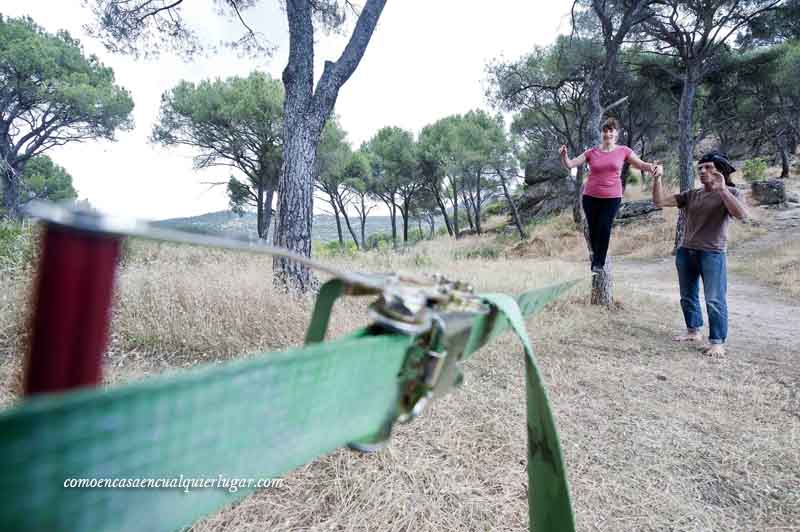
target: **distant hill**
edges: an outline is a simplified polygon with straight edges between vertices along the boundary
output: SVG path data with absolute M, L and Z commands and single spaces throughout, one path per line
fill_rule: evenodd
M 175 218 L 158 221 L 155 225 L 179 230 L 219 235 L 228 235 L 239 238 L 245 238 L 255 240 L 257 236 L 255 213 L 245 213 L 242 217 L 230 211 L 218 211 L 191 217 Z M 322 242 L 334 241 L 338 239 L 335 216 L 322 214 L 314 216 L 312 240 Z M 367 236 L 382 232 L 391 235 L 391 222 L 389 216 L 368 216 L 365 230 Z M 352 239 L 342 218 L 342 231 L 346 240 Z M 357 218 L 351 218 L 354 230 L 359 236 L 360 228 Z M 398 215 L 398 237 L 402 232 L 402 219 Z M 271 240 L 272 227 L 270 227 L 270 238 Z

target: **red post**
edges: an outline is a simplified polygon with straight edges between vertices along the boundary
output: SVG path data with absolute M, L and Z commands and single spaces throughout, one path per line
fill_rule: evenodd
M 31 340 L 26 366 L 24 392 L 26 396 L 100 384 L 102 377 L 102 356 L 107 343 L 113 285 L 121 238 L 117 236 L 71 228 L 48 223 L 44 234 L 32 317 L 30 325 Z

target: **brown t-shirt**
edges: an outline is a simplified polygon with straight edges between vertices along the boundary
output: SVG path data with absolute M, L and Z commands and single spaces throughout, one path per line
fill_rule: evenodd
M 726 247 L 728 226 L 732 217 L 721 199 L 719 192 L 714 191 L 709 192 L 702 188 L 688 191 L 675 195 L 677 206 L 686 209 L 687 223 L 682 246 L 690 249 L 710 251 L 725 251 Z M 738 198 L 740 193 L 733 187 L 728 187 L 729 191 Z

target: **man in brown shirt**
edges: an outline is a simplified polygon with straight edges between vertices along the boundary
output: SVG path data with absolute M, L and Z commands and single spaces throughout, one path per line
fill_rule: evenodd
M 723 355 L 728 331 L 726 253 L 726 247 L 728 226 L 732 217 L 743 219 L 747 216 L 744 206 L 738 199 L 738 192 L 729 177 L 735 170 L 725 155 L 718 152 L 712 152 L 703 156 L 698 163 L 699 177 L 704 187 L 665 197 L 662 190 L 660 169 L 654 174 L 653 189 L 653 200 L 657 207 L 676 207 L 685 209 L 686 225 L 683 239 L 676 253 L 676 265 L 678 273 L 682 309 L 688 333 L 676 337 L 675 341 L 698 341 L 702 339 L 700 331 L 703 325 L 703 319 L 699 301 L 699 282 L 702 278 L 709 324 L 709 345 L 703 352 L 708 355 Z

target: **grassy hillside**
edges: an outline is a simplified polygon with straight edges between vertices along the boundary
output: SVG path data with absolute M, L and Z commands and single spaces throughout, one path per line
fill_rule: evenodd
M 191 217 L 176 218 L 159 221 L 157 225 L 183 230 L 213 234 L 225 234 L 238 237 L 256 238 L 256 213 L 247 213 L 241 217 L 230 211 L 219 211 Z M 321 242 L 328 242 L 338 239 L 336 223 L 334 216 L 322 214 L 314 216 L 313 231 L 313 240 Z M 382 233 L 391 234 L 391 224 L 389 216 L 368 216 L 365 231 L 367 236 L 376 233 Z M 361 230 L 357 219 L 350 219 L 354 230 L 358 236 Z M 342 230 L 346 240 L 352 239 L 342 218 Z M 402 231 L 402 220 L 398 216 L 398 236 Z

